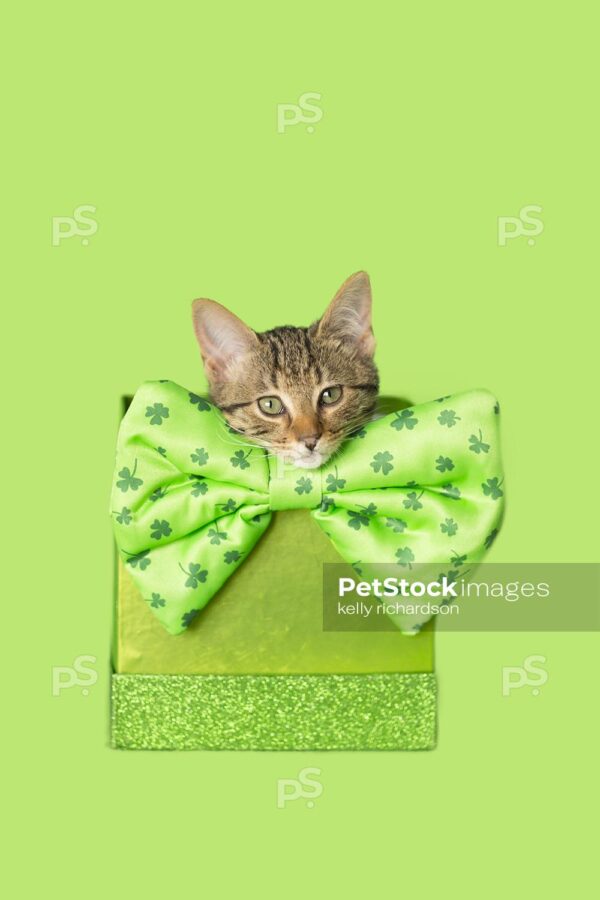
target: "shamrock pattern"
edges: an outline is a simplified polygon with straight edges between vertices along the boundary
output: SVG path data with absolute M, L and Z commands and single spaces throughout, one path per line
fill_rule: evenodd
M 321 500 L 320 511 L 325 513 L 331 508 L 335 505 L 333 498 L 326 495 L 324 495 Z
M 247 461 L 253 450 L 249 450 L 246 454 L 243 450 L 238 450 L 240 451 L 236 451 L 232 457 L 230 457 L 230 462 L 233 467 L 238 467 L 243 470 L 250 467 L 250 463 Z
M 449 583 L 455 582 L 459 576 L 459 572 L 455 570 L 450 570 L 447 572 L 442 572 L 437 576 L 437 580 L 441 583 L 445 577 Z M 447 597 L 442 600 L 442 604 L 446 604 L 452 602 L 453 598 L 451 597 Z
M 346 483 L 346 479 L 340 478 L 338 474 L 338 470 L 336 466 L 333 473 L 329 474 L 326 479 L 326 490 L 330 492 L 336 492 L 344 488 Z
M 443 426 L 445 425 L 449 428 L 454 427 L 460 418 L 453 409 L 444 409 L 437 418 L 438 422 Z
M 202 412 L 211 410 L 211 404 L 206 401 L 205 399 L 194 393 L 188 391 L 189 402 L 197 407 L 198 411 Z
M 455 535 L 458 530 L 458 526 L 453 518 L 447 518 L 440 524 L 440 528 L 443 533 L 450 537 Z
M 380 470 L 383 475 L 387 475 L 392 471 L 394 467 L 391 461 L 393 459 L 393 455 L 388 451 L 383 451 L 375 454 L 370 465 L 377 474 Z
M 312 482 L 310 478 L 306 477 L 302 477 L 297 480 L 295 489 L 293 490 L 300 495 L 310 493 L 312 489 Z
M 208 492 L 208 486 L 206 483 L 204 476 L 192 474 L 189 479 L 193 482 L 193 486 L 191 492 L 190 492 L 193 497 L 198 497 L 204 495 Z
M 425 492 L 423 490 L 418 496 L 416 491 L 411 491 L 413 492 L 409 492 L 403 502 L 404 507 L 411 510 L 416 511 L 422 508 L 423 504 L 419 501 Z
M 482 436 L 481 430 L 479 430 L 479 436 L 472 434 L 469 438 L 469 443 L 472 445 L 468 448 L 477 454 L 484 453 L 488 453 L 490 449 L 490 444 L 484 442 Z
M 461 493 L 459 488 L 455 486 L 450 483 L 445 483 L 447 484 L 442 485 L 442 491 L 443 495 L 451 499 L 456 500 L 460 499 Z
M 230 498 L 224 503 L 218 504 L 224 513 L 231 513 L 236 511 L 237 507 L 236 503 L 234 499 Z
M 160 403 L 154 403 L 153 405 L 146 408 L 146 417 L 150 419 L 150 425 L 162 425 L 163 421 L 169 417 L 169 408 Z
M 155 540 L 159 540 L 163 537 L 167 537 L 173 532 L 168 521 L 164 520 L 155 519 L 151 526 L 151 537 Z
M 128 554 L 128 558 L 126 562 L 132 569 L 139 568 L 140 571 L 143 571 L 151 565 L 151 560 L 149 557 L 149 549 L 135 554 Z
M 242 555 L 238 550 L 229 550 L 224 553 L 224 562 L 229 565 L 240 560 Z
M 459 555 L 456 551 L 452 551 L 452 556 L 450 560 L 450 563 L 458 568 L 463 566 L 466 563 L 467 557 L 466 555 Z
M 208 461 L 209 455 L 204 448 L 197 448 L 191 455 L 191 460 L 199 466 L 205 465 Z
M 131 511 L 128 507 L 123 507 L 120 512 L 116 514 L 116 519 L 119 524 L 127 526 L 131 523 L 132 519 Z
M 144 482 L 141 478 L 136 477 L 137 465 L 137 460 L 136 458 L 132 472 L 127 466 L 123 468 L 118 472 L 119 478 L 115 485 L 124 493 L 129 490 L 136 491 L 141 487 Z
M 385 523 L 387 527 L 392 529 L 394 533 L 401 533 L 405 531 L 407 527 L 407 523 L 403 520 L 398 518 L 388 517 Z
M 160 593 L 153 592 L 150 598 L 146 598 L 146 602 L 148 602 L 152 608 L 160 608 L 165 606 L 166 602 L 165 598 L 161 597 Z
M 156 501 L 165 497 L 167 493 L 166 489 L 160 486 L 151 493 L 149 498 L 151 502 L 156 502 Z
M 443 473 L 447 471 L 451 471 L 454 467 L 454 463 L 449 457 L 445 457 L 441 455 L 436 459 L 436 468 L 438 471 Z
M 181 623 L 183 628 L 187 628 L 193 621 L 199 613 L 200 609 L 195 608 L 195 609 L 190 610 L 182 615 Z
M 377 506 L 373 503 L 371 503 L 367 506 L 360 506 L 358 510 L 350 510 L 346 512 L 350 520 L 347 523 L 349 527 L 357 531 L 361 529 L 361 527 L 369 527 L 371 518 L 377 513 Z
M 409 408 L 410 409 L 404 409 L 394 414 L 395 418 L 390 423 L 391 427 L 398 431 L 400 431 L 405 428 L 408 430 L 413 430 L 418 423 L 419 420 L 414 416 L 414 410 Z
M 221 542 L 227 540 L 227 532 L 219 531 L 218 527 L 214 527 L 216 528 L 211 528 L 208 532 L 208 536 L 210 539 L 210 543 L 216 545 L 220 545 Z
M 404 547 L 396 550 L 397 563 L 398 565 L 412 569 L 412 564 L 415 559 L 413 551 L 408 547 Z
M 496 538 L 498 533 L 498 529 L 494 528 L 486 537 L 484 543 L 486 550 L 489 550 Z
M 166 454 L 167 452 L 165 448 L 161 446 L 160 446 L 156 448 L 157 451 L 161 456 L 166 457 Z
M 200 583 L 205 583 L 208 575 L 208 570 L 202 568 L 201 563 L 190 563 L 187 569 L 185 568 L 179 562 L 179 568 L 188 576 L 185 582 L 185 587 L 196 589 Z
M 501 489 L 502 480 L 497 477 L 488 478 L 486 482 L 481 484 L 483 492 L 486 496 L 490 496 L 493 500 L 497 500 L 504 495 Z

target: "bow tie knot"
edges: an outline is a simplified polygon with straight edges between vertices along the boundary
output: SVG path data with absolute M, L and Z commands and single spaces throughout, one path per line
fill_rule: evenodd
M 314 509 L 320 506 L 322 501 L 321 480 L 321 469 L 299 469 L 284 462 L 281 458 L 271 455 L 268 459 L 269 469 L 269 479 L 270 509 L 274 511 L 304 508 L 305 509 Z

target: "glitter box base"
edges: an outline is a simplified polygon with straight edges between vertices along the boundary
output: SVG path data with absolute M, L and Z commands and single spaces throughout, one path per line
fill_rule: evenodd
M 434 748 L 436 736 L 436 678 L 431 672 L 365 675 L 112 675 L 112 738 L 114 747 L 122 749 L 159 750 L 425 750 Z

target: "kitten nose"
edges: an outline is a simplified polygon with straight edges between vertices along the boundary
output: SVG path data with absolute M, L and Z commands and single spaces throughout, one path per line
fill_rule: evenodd
M 315 448 L 317 444 L 321 434 L 312 434 L 310 435 L 300 435 L 299 441 L 305 445 L 308 450 L 312 452 Z

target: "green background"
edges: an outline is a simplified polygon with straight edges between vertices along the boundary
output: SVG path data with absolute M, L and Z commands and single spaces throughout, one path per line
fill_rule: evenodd
M 437 640 L 441 735 L 436 752 L 408 754 L 129 754 L 108 749 L 107 728 L 113 551 L 108 510 L 119 397 L 147 379 L 167 377 L 193 389 L 204 385 L 190 321 L 190 300 L 205 295 L 229 305 L 258 329 L 315 319 L 346 276 L 362 267 L 371 273 L 383 390 L 417 402 L 479 385 L 494 390 L 502 404 L 509 507 L 505 527 L 490 558 L 496 561 L 593 561 L 597 551 L 597 390 L 596 17 L 593 3 L 414 4 L 140 4 L 63 2 L 14 6 L 4 23 L 4 279 L 4 522 L 15 544 L 3 564 L 7 781 L 4 789 L 20 895 L 34 890 L 47 896 L 180 892 L 244 894 L 251 882 L 263 896 L 297 896 L 328 891 L 367 895 L 387 889 L 419 897 L 450 892 L 468 896 L 561 896 L 590 881 L 593 864 L 591 812 L 597 756 L 597 636 L 573 634 L 443 635 Z M 50 221 L 82 204 L 94 204 L 99 228 L 86 247 L 77 236 L 52 247 Z M 301 800 L 276 808 L 276 779 L 295 777 L 303 766 L 320 767 L 323 792 L 311 809 Z M 98 680 L 86 696 L 76 687 L 51 696 L 52 666 L 70 665 L 80 653 L 97 656 Z M 530 653 L 546 656 L 548 680 L 536 697 L 527 687 L 502 697 L 502 666 L 520 665 Z M 524 236 L 498 246 L 497 219 L 532 203 L 542 207 L 543 231 L 531 247 Z M 278 134 L 276 106 L 319 91 L 322 117 L 310 134 L 302 123 Z

